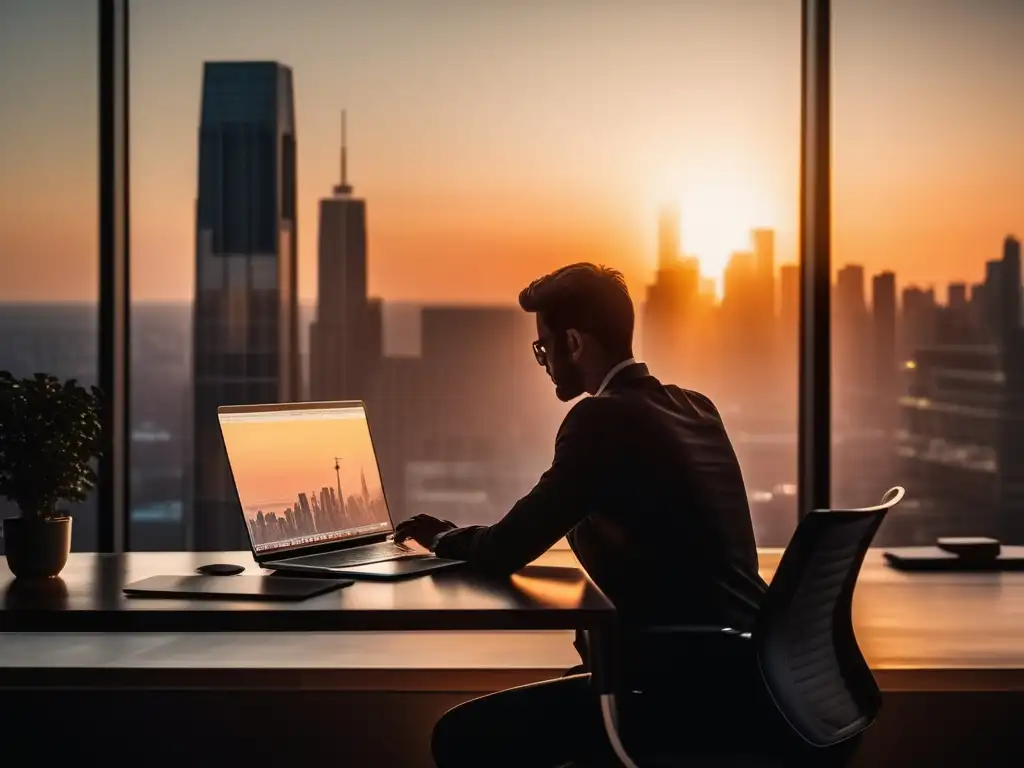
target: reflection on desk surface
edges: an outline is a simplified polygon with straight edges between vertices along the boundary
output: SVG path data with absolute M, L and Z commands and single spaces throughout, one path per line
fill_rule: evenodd
M 855 592 L 854 617 L 859 642 L 873 669 L 1024 669 L 1024 573 L 961 574 L 957 573 L 901 573 L 885 566 L 879 549 L 869 552 Z M 464 615 L 475 611 L 498 614 L 520 610 L 537 614 L 595 596 L 601 597 L 576 569 L 576 560 L 569 551 L 551 551 L 503 584 L 450 572 L 394 584 L 360 583 L 338 592 L 303 602 L 322 606 L 333 600 L 335 606 L 355 610 L 405 611 L 406 616 L 426 605 L 456 608 Z M 75 554 L 61 577 L 37 588 L 4 582 L 5 568 L 0 562 L 0 583 L 6 610 L 93 610 L 105 600 L 122 601 L 118 588 L 108 595 L 102 588 L 93 592 L 87 582 L 94 572 L 104 571 L 108 577 L 140 578 L 148 574 L 131 565 L 126 572 L 114 563 L 94 567 L 88 556 Z M 189 572 L 202 562 L 238 562 L 252 568 L 249 553 L 146 553 L 147 572 Z M 760 553 L 761 575 L 770 582 L 782 551 L 764 550 Z M 293 611 L 303 605 L 269 606 L 274 611 Z M 232 604 L 232 609 L 256 612 L 256 606 Z M 486 642 L 501 646 L 502 631 Z M 180 608 L 180 601 L 165 601 Z M 212 603 L 225 611 L 225 603 Z M 491 634 L 481 634 L 480 643 Z M 143 601 L 148 606 L 159 601 Z
M 543 604 L 558 605 L 575 605 L 581 602 L 589 583 L 586 577 L 579 568 L 563 565 L 530 564 L 510 577 L 511 583 L 518 591 Z

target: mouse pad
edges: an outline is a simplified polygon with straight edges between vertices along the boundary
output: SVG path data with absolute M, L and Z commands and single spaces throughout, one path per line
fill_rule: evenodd
M 215 576 L 193 575 L 184 576 L 158 575 L 128 584 L 123 589 L 124 594 L 133 597 L 192 599 L 214 599 L 272 601 L 298 601 L 352 584 L 352 579 L 319 579 L 315 578 L 283 579 L 266 576 Z
M 895 569 L 905 571 L 983 572 L 1024 571 L 1024 547 L 1003 545 L 1000 556 L 988 561 L 965 561 L 958 556 L 934 546 L 898 548 L 883 552 L 887 564 Z

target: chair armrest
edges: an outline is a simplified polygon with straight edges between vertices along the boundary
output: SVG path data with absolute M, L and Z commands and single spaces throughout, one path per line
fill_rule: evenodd
M 598 694 L 614 694 L 619 690 L 622 677 L 622 665 L 619 629 L 614 630 L 593 632 L 586 632 L 589 665 L 591 670 L 592 684 Z M 629 635 L 634 638 L 656 638 L 675 637 L 716 644 L 720 641 L 732 643 L 738 641 L 745 643 L 751 639 L 751 634 L 728 627 L 712 625 L 657 625 L 643 628 L 629 627 Z
M 750 632 L 745 632 L 729 627 L 713 625 L 660 625 L 637 629 L 635 634 L 642 635 L 662 636 L 669 635 L 694 636 L 711 636 L 720 635 L 730 637 L 736 637 L 744 639 L 750 639 Z

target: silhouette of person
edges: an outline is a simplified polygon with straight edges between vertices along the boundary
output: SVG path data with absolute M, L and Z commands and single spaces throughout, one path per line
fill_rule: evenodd
M 647 707 L 645 739 L 664 731 L 677 737 L 679 725 L 659 723 L 657 697 L 642 692 L 672 673 L 687 678 L 685 687 L 711 713 L 714 690 L 734 696 L 750 670 L 682 647 L 677 639 L 655 641 L 640 631 L 650 625 L 703 624 L 750 630 L 766 586 L 760 576 L 747 496 L 738 461 L 718 410 L 707 396 L 659 381 L 633 354 L 634 308 L 622 275 L 613 269 L 578 262 L 533 281 L 518 297 L 521 308 L 536 315 L 537 335 L 532 352 L 553 381 L 557 398 L 566 402 L 588 393 L 570 409 L 557 433 L 552 464 L 529 493 L 494 525 L 461 527 L 421 514 L 398 525 L 396 539 L 412 538 L 441 557 L 465 560 L 472 568 L 501 577 L 522 568 L 565 536 L 582 566 L 615 605 L 620 619 L 619 659 L 634 710 Z M 435 726 L 431 747 L 437 766 L 561 765 L 568 761 L 617 764 L 604 735 L 597 697 L 590 687 L 587 636 L 577 632 L 576 647 L 583 662 L 561 678 L 492 694 L 463 704 L 446 713 Z M 717 668 L 702 689 L 694 673 L 710 666 Z M 720 708 L 732 706 L 719 695 Z

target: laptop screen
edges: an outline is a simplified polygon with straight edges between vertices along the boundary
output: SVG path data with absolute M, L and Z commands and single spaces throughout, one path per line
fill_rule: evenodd
M 358 536 L 391 532 L 392 527 L 364 408 L 360 403 L 325 403 L 294 406 L 233 406 L 219 409 L 218 416 L 229 462 L 254 552 L 263 554 L 338 541 Z

